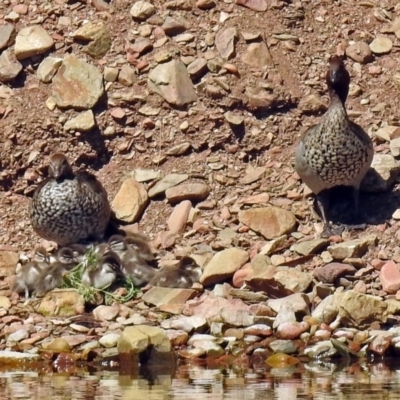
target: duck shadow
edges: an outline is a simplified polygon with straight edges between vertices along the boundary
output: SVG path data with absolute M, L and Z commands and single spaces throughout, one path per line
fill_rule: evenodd
M 400 190 L 396 189 L 385 192 L 374 193 L 360 192 L 359 201 L 359 206 L 358 215 L 355 215 L 354 208 L 354 204 L 352 194 L 352 188 L 348 187 L 336 187 L 331 190 L 330 199 L 329 218 L 333 223 L 346 224 L 360 224 L 377 225 L 382 224 L 390 220 L 394 212 L 400 208 Z

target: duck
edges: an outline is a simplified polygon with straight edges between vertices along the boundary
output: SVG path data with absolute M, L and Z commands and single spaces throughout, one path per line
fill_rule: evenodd
M 99 240 L 103 238 L 111 216 L 111 211 L 106 190 L 95 176 L 86 171 L 74 172 L 66 156 L 62 153 L 51 154 L 48 170 L 48 178 L 39 184 L 34 193 L 29 209 L 30 221 L 34 231 L 42 238 L 55 242 L 61 246 L 65 246 L 87 240 Z
M 297 146 L 295 154 L 295 168 L 302 181 L 307 185 L 316 196 L 317 204 L 325 227 L 329 227 L 329 211 L 330 189 L 339 186 L 348 186 L 352 188 L 354 209 L 353 215 L 357 217 L 359 202 L 359 190 L 361 182 L 365 176 L 372 162 L 374 151 L 371 139 L 361 126 L 352 121 L 348 116 L 345 105 L 349 90 L 350 80 L 350 75 L 345 66 L 343 56 L 334 55 L 330 58 L 329 65 L 326 75 L 326 81 L 331 102 L 320 123 L 309 128 L 302 136 Z
M 96 265 L 91 265 L 86 268 L 83 273 L 81 280 L 83 284 L 102 290 L 107 288 L 113 284 L 117 278 L 118 274 L 120 274 L 121 266 L 121 261 L 117 253 L 110 251 L 106 251 Z
M 197 264 L 191 257 L 185 256 L 179 262 L 178 267 L 165 267 L 161 268 L 149 282 L 149 286 L 155 286 L 175 288 L 191 288 L 195 282 L 198 282 L 201 276 L 202 272 L 201 268 Z

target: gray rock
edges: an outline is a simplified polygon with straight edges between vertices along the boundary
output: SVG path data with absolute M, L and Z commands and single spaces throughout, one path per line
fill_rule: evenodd
M 388 154 L 375 153 L 370 169 L 362 182 L 361 187 L 361 191 L 372 192 L 380 192 L 387 191 L 394 183 L 400 174 L 400 164 L 392 155 Z
M 44 28 L 38 25 L 31 25 L 33 26 L 26 27 L 20 30 L 16 37 L 15 45 L 14 50 L 16 58 L 20 60 L 30 57 L 42 54 L 51 49 L 54 43 L 53 39 L 47 32 Z
M 253 43 L 249 44 L 241 59 L 244 63 L 256 68 L 262 69 L 263 67 L 273 65 L 273 61 L 271 55 L 267 46 L 264 42 Z
M 215 37 L 215 44 L 218 51 L 222 58 L 228 60 L 234 57 L 235 53 L 235 41 L 238 35 L 236 27 L 227 27 L 219 30 Z
M 5 83 L 9 82 L 15 79 L 19 74 L 22 70 L 22 66 L 17 60 L 13 60 L 13 57 L 10 50 L 6 50 L 1 53 L 0 58 L 0 82 Z
M 156 185 L 151 188 L 148 192 L 149 197 L 152 198 L 157 196 L 165 192 L 166 190 L 183 182 L 189 178 L 189 175 L 185 174 L 168 174 L 158 182 L 157 183 Z
M 291 250 L 295 251 L 300 254 L 303 255 L 315 254 L 324 248 L 329 244 L 329 241 L 324 239 L 316 239 L 314 240 L 306 241 L 294 244 L 291 248 Z
M 148 80 L 148 85 L 150 89 L 163 97 L 169 104 L 179 107 L 197 101 L 197 95 L 195 91 L 191 80 L 185 66 L 181 61 L 174 60 L 167 63 L 161 64 L 156 67 L 149 73 Z
M 369 246 L 375 245 L 377 239 L 376 235 L 370 235 L 362 238 L 344 242 L 332 245 L 328 247 L 328 252 L 332 255 L 333 259 L 341 261 L 347 258 L 355 258 L 362 257 L 368 250 Z
M 96 126 L 96 122 L 92 110 L 88 110 L 86 111 L 78 114 L 76 117 L 72 118 L 65 123 L 64 128 L 65 131 L 70 131 L 87 132 L 94 128 Z
M 131 16 L 135 19 L 142 21 L 147 19 L 153 15 L 154 13 L 155 15 L 156 10 L 155 6 L 149 2 L 143 1 L 139 1 L 135 2 L 130 11 Z
M 37 70 L 37 75 L 39 80 L 45 83 L 49 83 L 57 72 L 63 61 L 64 60 L 60 58 L 50 57 L 46 57 L 39 65 L 38 69 Z
M 14 25 L 9 23 L 5 23 L 0 25 L 0 50 L 2 50 L 10 45 L 11 45 L 15 28 L 14 29 Z
M 273 351 L 274 353 L 278 353 L 291 354 L 296 353 L 298 349 L 292 340 L 273 340 L 269 345 L 269 346 Z
M 63 108 L 89 109 L 95 106 L 104 92 L 103 78 L 101 73 L 95 66 L 88 64 L 85 60 L 77 58 L 75 55 L 67 55 L 53 80 L 52 91 L 52 95 L 55 100 L 58 107 Z

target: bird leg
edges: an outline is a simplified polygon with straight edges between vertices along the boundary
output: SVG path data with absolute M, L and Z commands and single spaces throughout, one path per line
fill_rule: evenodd
M 344 226 L 337 226 L 332 224 L 328 219 L 328 212 L 330 204 L 330 190 L 324 190 L 319 193 L 316 197 L 317 204 L 324 224 L 323 230 L 320 236 L 324 238 L 337 235 L 341 235 L 345 228 Z

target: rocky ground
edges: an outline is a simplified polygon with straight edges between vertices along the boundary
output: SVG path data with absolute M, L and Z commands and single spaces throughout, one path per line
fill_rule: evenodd
M 38 358 L 38 348 L 87 360 L 92 353 L 105 357 L 134 349 L 140 352 L 150 344 L 162 351 L 178 348 L 180 357 L 218 357 L 228 352 L 263 359 L 274 352 L 281 355 L 271 363 L 297 362 L 281 354 L 303 354 L 313 356 L 383 354 L 398 348 L 400 301 L 400 248 L 398 244 L 400 221 L 400 197 L 396 187 L 400 169 L 399 85 L 400 6 L 394 1 L 374 2 L 318 1 L 216 0 L 128 1 L 124 0 L 52 1 L 3 0 L 0 5 L 0 118 L 1 140 L 0 207 L 0 272 L 4 279 L 0 299 L 0 349 L 24 351 L 21 357 Z M 27 216 L 28 205 L 37 183 L 46 177 L 47 156 L 58 150 L 67 154 L 75 168 L 89 168 L 106 187 L 114 210 L 127 229 L 147 234 L 158 253 L 159 265 L 172 265 L 180 258 L 189 254 L 205 269 L 200 284 L 193 289 L 154 288 L 126 304 L 115 303 L 88 308 L 81 296 L 72 291 L 51 293 L 44 298 L 25 301 L 7 288 L 18 261 L 25 261 L 40 240 L 32 231 Z M 373 168 L 363 184 L 361 219 L 368 227 L 326 239 L 320 238 L 322 226 L 312 209 L 312 197 L 293 169 L 293 151 L 300 134 L 319 120 L 328 103 L 324 78 L 329 56 L 345 53 L 352 80 L 348 102 L 348 114 L 373 137 L 375 152 Z M 346 220 L 350 205 L 346 192 L 338 191 L 332 214 L 338 222 Z

